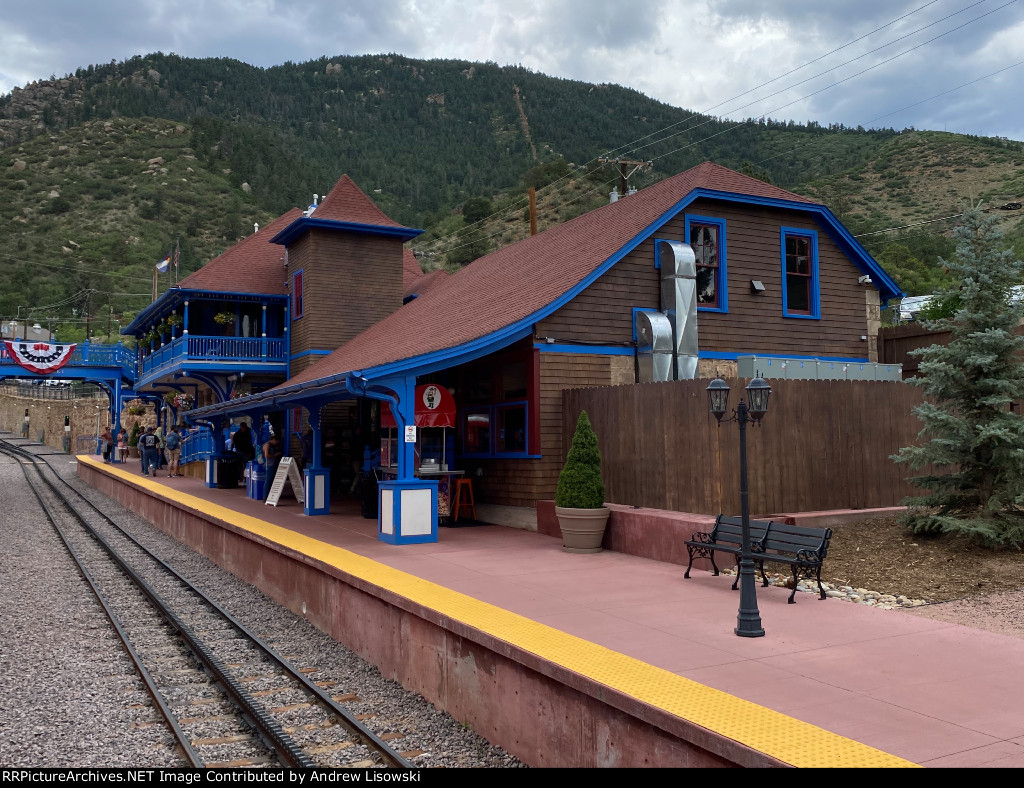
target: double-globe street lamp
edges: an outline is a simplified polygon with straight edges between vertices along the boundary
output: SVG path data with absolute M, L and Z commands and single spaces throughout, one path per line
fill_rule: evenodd
M 754 377 L 745 388 L 749 404 L 741 398 L 732 418 L 725 421 L 735 421 L 739 424 L 740 450 L 741 546 L 739 567 L 740 599 L 735 635 L 743 637 L 760 637 L 766 635 L 761 623 L 756 596 L 756 582 L 750 536 L 746 450 L 746 426 L 749 421 L 758 424 L 767 411 L 771 388 L 762 377 Z M 730 388 L 722 378 L 715 378 L 707 388 L 710 410 L 720 424 L 727 411 Z

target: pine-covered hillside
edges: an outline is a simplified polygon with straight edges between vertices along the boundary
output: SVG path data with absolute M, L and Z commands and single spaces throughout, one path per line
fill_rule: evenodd
M 518 67 L 444 60 L 414 60 L 396 55 L 336 57 L 263 69 L 228 59 L 192 59 L 155 54 L 88 68 L 0 96 L 0 318 L 25 313 L 81 321 L 82 314 L 123 319 L 148 302 L 153 265 L 179 243 L 183 276 L 268 219 L 328 191 L 345 172 L 394 219 L 427 231 L 414 245 L 425 267 L 456 266 L 528 234 L 527 188 L 536 187 L 540 230 L 603 203 L 619 180 L 619 166 L 595 160 L 603 156 L 650 164 L 627 166 L 630 187 L 641 187 L 710 159 L 827 203 L 910 292 L 929 292 L 942 277 L 936 258 L 951 252 L 950 222 L 930 221 L 962 212 L 962 201 L 983 199 L 992 208 L 1024 202 L 1024 143 L 891 128 L 870 130 L 759 119 L 738 123 L 671 107 L 631 89 L 552 78 Z M 1002 213 L 1006 237 L 1024 251 L 1021 211 L 1008 206 Z

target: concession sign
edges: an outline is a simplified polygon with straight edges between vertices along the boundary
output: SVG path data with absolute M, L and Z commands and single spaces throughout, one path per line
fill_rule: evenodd
M 50 374 L 62 368 L 70 359 L 76 345 L 26 341 L 17 341 L 5 340 L 4 344 L 8 355 L 13 361 L 22 367 L 34 373 L 42 375 Z

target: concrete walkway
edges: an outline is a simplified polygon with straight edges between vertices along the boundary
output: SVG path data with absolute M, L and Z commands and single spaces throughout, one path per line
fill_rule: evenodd
M 207 489 L 198 479 L 162 478 L 149 481 L 201 498 L 366 557 L 677 674 L 923 766 L 936 767 L 1024 766 L 1024 640 L 923 618 L 903 610 L 886 610 L 800 593 L 794 606 L 787 604 L 787 589 L 757 587 L 765 638 L 746 639 L 734 635 L 739 594 L 729 589 L 733 578 L 697 571 L 686 581 L 680 566 L 608 551 L 592 555 L 566 554 L 557 538 L 498 526 L 442 527 L 438 544 L 392 546 L 376 540 L 376 521 L 360 517 L 357 505 L 333 507 L 331 516 L 306 517 L 293 499 L 275 508 L 246 498 L 244 490 Z

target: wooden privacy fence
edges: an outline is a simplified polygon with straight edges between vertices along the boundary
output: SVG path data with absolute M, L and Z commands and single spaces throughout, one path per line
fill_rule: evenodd
M 920 388 L 897 382 L 792 380 L 772 379 L 769 410 L 760 426 L 747 426 L 747 456 L 750 511 L 752 515 L 900 505 L 905 496 L 921 492 L 903 480 L 912 471 L 888 459 L 901 447 L 915 443 L 922 424 L 911 410 L 923 400 Z M 707 379 L 570 390 L 563 391 L 563 458 L 568 450 L 580 410 L 586 410 L 599 439 L 607 502 L 703 514 L 739 514 L 739 427 L 734 421 L 718 424 L 708 410 Z M 748 380 L 729 379 L 731 409 L 738 403 Z

